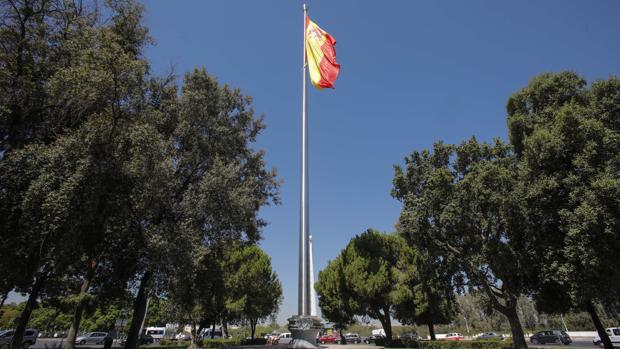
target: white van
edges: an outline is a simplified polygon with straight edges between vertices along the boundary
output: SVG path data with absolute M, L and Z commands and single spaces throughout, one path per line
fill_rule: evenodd
M 143 334 L 151 336 L 155 342 L 158 342 L 165 337 L 165 333 L 166 329 L 165 327 L 148 327 L 143 330 Z

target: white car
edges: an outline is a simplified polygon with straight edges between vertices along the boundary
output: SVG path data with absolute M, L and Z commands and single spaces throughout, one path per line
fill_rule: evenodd
M 177 340 L 179 340 L 186 341 L 191 340 L 191 334 L 183 332 L 179 333 L 175 336 L 176 341 Z
M 277 341 L 277 344 L 289 344 L 292 340 L 292 334 L 287 332 L 288 333 L 283 333 L 279 335 L 276 341 Z
M 610 339 L 614 347 L 620 347 L 620 327 L 612 327 L 606 329 L 606 332 Z M 593 340 L 593 345 L 603 346 L 603 344 L 600 338 L 600 336 L 596 336 Z

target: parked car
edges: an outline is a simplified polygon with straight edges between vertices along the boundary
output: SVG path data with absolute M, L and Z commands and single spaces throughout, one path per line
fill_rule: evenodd
M 344 336 L 345 340 L 347 344 L 352 343 L 357 344 L 362 342 L 361 337 L 356 333 L 346 333 Z
M 139 338 L 139 344 L 142 345 L 153 344 L 155 341 L 153 337 L 149 335 L 145 334 L 142 334 Z M 120 346 L 124 346 L 126 342 L 127 338 L 126 337 L 118 341 Z
M 22 341 L 22 348 L 26 349 L 27 348 L 35 344 L 38 336 L 38 331 L 35 329 L 26 329 Z M 13 338 L 14 330 L 8 330 L 0 331 L 0 346 L 2 346 L 10 344 Z
M 274 342 L 274 344 L 281 344 L 279 345 L 285 344 L 289 344 L 292 340 L 292 334 L 288 332 L 280 334 Z
M 475 335 L 475 339 L 480 340 L 503 340 L 504 338 L 502 334 L 498 334 L 494 332 L 485 332 L 487 333 L 482 333 L 476 336 Z
M 530 337 L 530 342 L 533 344 L 559 343 L 563 343 L 567 345 L 570 344 L 570 337 L 563 331 L 559 331 L 555 332 L 552 330 L 546 330 L 538 332 Z M 564 332 L 565 336 L 561 334 Z
M 339 335 L 331 334 L 327 334 L 318 338 L 318 343 L 323 344 L 336 344 L 340 341 L 340 337 Z
M 155 342 L 158 342 L 165 337 L 166 333 L 165 332 L 166 328 L 164 327 L 148 327 L 145 329 L 143 329 L 143 334 L 147 335 L 152 336 Z
M 444 339 L 447 340 L 464 340 L 464 336 L 462 334 L 458 333 L 448 333 Z
M 610 339 L 614 347 L 620 347 L 620 327 L 612 327 L 606 329 L 606 332 Z M 600 336 L 596 336 L 593 340 L 593 344 L 602 347 L 603 345 L 602 340 L 601 342 Z
M 378 335 L 374 334 L 370 336 L 363 339 L 363 342 L 367 344 L 375 343 L 377 339 L 381 339 L 386 337 L 382 335 Z
M 179 333 L 175 336 L 176 341 L 177 340 L 186 341 L 191 340 L 191 334 L 183 332 Z
M 213 328 L 209 328 L 205 330 L 204 331 L 202 334 L 201 339 L 216 339 L 223 338 L 223 336 L 222 329 L 216 327 L 214 331 Z
M 98 345 L 103 344 L 104 340 L 108 333 L 104 332 L 87 332 L 82 335 L 78 336 L 75 341 L 76 346 L 77 345 L 94 344 Z
M 276 341 L 280 334 L 279 332 L 273 332 L 266 335 L 265 338 L 267 340 L 267 344 L 272 344 Z
M 411 341 L 412 340 L 417 340 L 418 338 L 418 337 L 417 333 L 407 333 L 400 335 L 399 338 L 401 340 Z
M 568 333 L 562 330 L 552 330 L 553 333 L 559 336 L 560 339 L 563 344 L 568 345 L 572 343 L 572 340 Z

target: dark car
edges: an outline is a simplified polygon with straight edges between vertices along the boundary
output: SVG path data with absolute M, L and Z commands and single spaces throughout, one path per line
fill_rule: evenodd
M 151 335 L 143 334 L 142 334 L 139 339 L 139 345 L 143 345 L 152 344 L 154 343 L 154 339 Z M 119 343 L 121 346 L 124 346 L 126 342 L 126 338 L 124 338 L 120 340 Z
M 562 343 L 566 345 L 568 345 L 572 343 L 572 340 L 570 336 L 565 331 L 561 330 L 552 330 L 553 333 L 559 336 Z
M 419 339 L 417 333 L 406 333 L 401 335 L 400 334 L 399 339 L 401 340 L 410 341 Z
M 380 335 L 372 335 L 363 339 L 364 343 L 368 344 L 375 343 L 377 339 L 380 339 L 385 338 L 384 336 Z
M 557 330 L 553 331 L 554 330 L 547 330 L 545 331 L 541 331 L 537 333 L 530 337 L 530 341 L 532 344 L 561 343 L 566 345 L 570 344 L 572 341 L 566 332 Z
M 361 337 L 356 333 L 348 333 L 344 335 L 347 344 L 352 343 L 356 344 L 361 343 Z

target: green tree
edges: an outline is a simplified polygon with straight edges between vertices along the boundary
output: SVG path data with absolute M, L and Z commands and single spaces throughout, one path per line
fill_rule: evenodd
M 107 1 L 111 21 L 100 21 L 100 11 L 81 2 L 31 0 L 1 2 L 6 21 L 0 31 L 3 51 L 0 56 L 4 68 L 0 78 L 0 88 L 7 91 L 0 99 L 0 131 L 3 147 L 1 165 L 3 170 L 2 187 L 2 232 L 7 232 L 7 245 L 18 247 L 6 253 L 22 263 L 9 266 L 14 273 L 20 275 L 2 287 L 15 287 L 30 294 L 29 299 L 20 317 L 12 347 L 21 345 L 21 337 L 39 296 L 49 293 L 58 283 L 53 280 L 67 278 L 82 283 L 75 301 L 74 319 L 68 342 L 70 346 L 78 329 L 82 311 L 98 266 L 110 264 L 101 251 L 117 256 L 122 243 L 113 244 L 126 228 L 126 205 L 122 199 L 128 186 L 119 165 L 123 163 L 122 150 L 115 147 L 122 142 L 119 138 L 131 121 L 142 94 L 143 78 L 147 70 L 146 62 L 140 57 L 140 49 L 147 40 L 146 33 L 134 19 L 140 8 L 129 1 Z
M 148 277 L 163 275 L 180 276 L 170 288 L 171 300 L 185 310 L 191 321 L 201 326 L 212 324 L 220 317 L 225 307 L 225 296 L 219 259 L 228 244 L 257 242 L 265 222 L 257 217 L 258 208 L 271 202 L 278 202 L 275 172 L 266 169 L 262 151 L 255 151 L 250 146 L 264 127 L 261 118 L 256 118 L 250 105 L 251 99 L 240 92 L 221 85 L 203 70 L 196 70 L 186 76 L 180 97 L 170 92 L 171 99 L 155 112 L 161 121 L 158 131 L 168 143 L 162 162 L 171 166 L 171 171 L 165 170 L 139 194 L 156 193 L 150 200 L 133 200 L 138 204 L 136 217 L 144 224 L 145 234 L 167 235 L 166 241 L 145 239 L 144 267 L 147 271 L 140 282 L 138 298 L 144 301 L 136 302 L 133 319 L 139 319 L 144 315 L 145 297 L 149 290 Z M 138 322 L 133 320 L 126 348 L 133 348 L 132 336 L 137 336 Z M 173 254 L 161 255 L 160 250 L 169 248 L 171 238 L 175 240 Z M 180 266 L 177 270 L 154 272 L 163 265 Z M 170 257 L 175 263 L 160 263 Z M 153 242 L 167 242 L 162 247 Z M 161 188 L 165 188 L 162 194 L 156 194 Z
M 251 339 L 254 339 L 256 327 L 259 322 L 277 313 L 282 299 L 282 288 L 276 273 L 272 270 L 270 257 L 258 247 L 254 245 L 235 247 L 224 263 L 223 271 L 225 275 L 226 308 L 230 314 L 235 314 L 237 319 L 250 324 Z
M 430 340 L 436 340 L 434 325 L 439 324 L 449 324 L 456 315 L 457 307 L 454 288 L 451 282 L 452 278 L 440 260 L 431 258 L 429 254 L 416 251 L 417 259 L 408 263 L 403 263 L 403 287 L 402 291 L 403 298 L 396 303 L 396 317 L 401 323 L 412 325 L 428 325 Z
M 325 269 L 320 272 L 316 288 L 322 313 L 329 320 L 336 323 L 351 322 L 355 316 L 368 316 L 380 321 L 386 333 L 387 338 L 392 338 L 392 329 L 391 322 L 396 310 L 396 305 L 407 298 L 408 288 L 403 282 L 407 274 L 402 264 L 415 260 L 414 252 L 408 248 L 400 237 L 394 234 L 388 235 L 371 229 L 353 238 L 335 260 L 331 261 Z M 338 306 L 342 307 L 339 311 Z
M 325 269 L 321 270 L 317 281 L 314 286 L 318 296 L 319 305 L 323 317 L 329 321 L 334 323 L 334 328 L 340 332 L 341 338 L 344 338 L 342 331 L 351 325 L 356 323 L 355 317 L 353 309 L 354 304 L 350 303 L 351 299 L 347 294 L 347 288 L 342 261 L 341 254 L 333 260 L 329 261 Z
M 517 312 L 517 301 L 520 295 L 528 292 L 533 282 L 532 277 L 537 274 L 535 259 L 528 247 L 524 229 L 520 198 L 517 193 L 519 182 L 514 175 L 517 171 L 517 164 L 510 151 L 510 147 L 498 141 L 493 144 L 480 144 L 473 138 L 457 147 L 436 142 L 432 153 L 428 151 L 416 152 L 406 159 L 406 171 L 397 167 L 394 181 L 396 194 L 404 203 L 399 223 L 399 231 L 407 232 L 410 243 L 424 251 L 430 251 L 457 273 L 453 275 L 456 284 L 483 291 L 491 305 L 509 320 L 515 344 L 521 348 L 527 347 Z
M 606 348 L 612 348 L 595 307 L 596 302 L 618 303 L 620 292 L 614 285 L 620 285 L 620 262 L 616 255 L 620 244 L 620 151 L 620 79 L 613 77 L 592 83 L 589 87 L 584 79 L 571 71 L 555 74 L 543 74 L 531 80 L 527 86 L 510 97 L 507 104 L 509 135 L 521 164 L 522 176 L 532 185 L 525 187 L 523 195 L 527 199 L 528 217 L 532 224 L 531 233 L 540 243 L 538 252 L 543 258 L 540 283 L 536 295 L 540 307 L 552 312 L 564 312 L 570 307 L 588 310 Z

